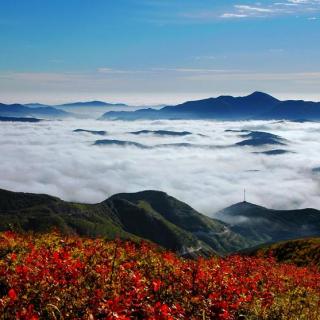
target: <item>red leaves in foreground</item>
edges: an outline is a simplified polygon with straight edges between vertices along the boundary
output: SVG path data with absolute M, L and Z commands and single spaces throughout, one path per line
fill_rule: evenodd
M 10 232 L 0 234 L 0 313 L 3 319 L 35 320 L 40 319 L 90 319 L 121 320 L 138 319 L 161 320 L 186 319 L 222 319 L 226 320 L 245 319 L 320 319 L 320 274 L 318 270 L 310 268 L 301 268 L 291 265 L 277 263 L 271 258 L 252 258 L 233 256 L 226 258 L 199 259 L 195 261 L 180 259 L 172 253 L 163 251 L 157 246 L 146 243 L 137 244 L 130 242 L 95 240 L 76 237 L 62 237 L 54 233 L 43 235 L 17 235 Z
M 14 289 L 10 289 L 8 293 L 8 295 L 10 299 L 12 302 L 16 300 L 17 299 L 17 295 Z

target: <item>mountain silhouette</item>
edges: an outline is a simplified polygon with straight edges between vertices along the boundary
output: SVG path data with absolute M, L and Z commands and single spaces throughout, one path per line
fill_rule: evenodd
M 255 92 L 247 96 L 242 97 L 224 96 L 193 101 L 189 101 L 178 105 L 164 107 L 159 110 L 150 108 L 137 110 L 132 112 L 123 111 L 119 112 L 115 111 L 107 112 L 100 119 L 122 119 L 126 120 L 149 119 L 206 119 L 229 120 L 245 120 L 256 119 L 267 120 L 271 119 L 278 120 L 285 120 L 300 121 L 302 118 L 304 121 L 313 120 L 320 120 L 320 103 L 300 100 L 295 100 L 281 101 L 263 92 Z

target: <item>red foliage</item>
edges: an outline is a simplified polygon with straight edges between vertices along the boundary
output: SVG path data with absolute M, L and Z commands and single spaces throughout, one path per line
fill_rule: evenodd
M 39 319 L 97 319 L 114 320 L 145 319 L 156 320 L 191 319 L 218 319 L 229 320 L 240 319 L 243 314 L 250 315 L 253 311 L 262 317 L 282 299 L 298 292 L 303 296 L 307 293 L 316 297 L 318 303 L 320 296 L 320 274 L 317 269 L 299 268 L 293 265 L 275 263 L 273 258 L 258 258 L 235 256 L 224 258 L 199 259 L 195 261 L 181 259 L 171 252 L 167 252 L 152 244 L 115 241 L 107 242 L 101 239 L 92 240 L 75 237 L 62 237 L 54 233 L 40 236 L 24 236 L 3 232 L 0 236 L 0 253 L 3 248 L 7 253 L 0 258 L 0 287 L 5 287 L 7 291 L 0 299 L 0 313 L 6 319 L 34 320 Z
M 8 295 L 10 299 L 12 302 L 16 300 L 17 299 L 17 295 L 14 289 L 10 289 L 8 292 Z

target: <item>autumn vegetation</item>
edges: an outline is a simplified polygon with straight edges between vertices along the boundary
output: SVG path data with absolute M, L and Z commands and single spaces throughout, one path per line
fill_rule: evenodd
M 36 320 L 41 319 L 91 319 L 120 320 L 139 319 L 162 320 L 185 319 L 264 320 L 289 319 L 312 320 L 320 319 L 320 273 L 317 267 L 299 267 L 293 264 L 278 263 L 273 257 L 250 257 L 235 255 L 224 258 L 215 257 L 207 259 L 187 260 L 148 242 L 139 242 L 81 238 L 77 236 L 62 236 L 54 232 L 46 234 L 18 234 L 11 232 L 0 233 L 0 319 Z
M 283 241 L 271 244 L 263 245 L 259 246 L 256 248 L 245 250 L 246 255 L 252 255 L 262 257 L 270 256 L 271 255 L 276 258 L 277 262 L 293 263 L 298 266 L 310 266 L 312 265 L 320 267 L 320 237 L 315 237 L 313 238 L 306 238 Z

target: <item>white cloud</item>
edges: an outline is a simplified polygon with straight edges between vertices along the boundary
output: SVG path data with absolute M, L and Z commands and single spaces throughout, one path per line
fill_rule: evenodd
M 198 61 L 205 60 L 217 60 L 218 58 L 217 56 L 213 55 L 208 55 L 204 56 L 197 56 L 193 58 Z
M 147 73 L 150 71 L 146 70 L 134 70 L 130 69 L 124 70 L 110 68 L 104 67 L 102 67 L 97 69 L 98 73 L 104 74 L 117 75 L 117 74 L 119 75 L 124 74 L 122 75 L 136 74 Z
M 225 13 L 223 14 L 219 17 L 224 18 L 245 18 L 249 16 L 245 14 L 233 13 Z
M 314 3 L 316 2 L 317 4 L 317 1 L 303 0 L 286 0 L 290 3 L 297 4 L 305 4 Z
M 259 7 L 255 7 L 247 5 L 235 5 L 235 8 L 242 12 L 254 12 L 265 13 L 269 13 L 273 12 L 273 10 L 269 8 Z
M 79 120 L 49 121 L 35 125 L 2 123 L 0 129 L 1 160 L 0 167 L 0 187 L 20 191 L 52 194 L 67 200 L 86 202 L 99 202 L 117 192 L 133 192 L 148 189 L 162 190 L 188 203 L 200 211 L 210 214 L 228 205 L 241 200 L 244 186 L 247 190 L 248 201 L 275 208 L 320 207 L 320 176 L 311 173 L 311 169 L 320 166 L 318 154 L 320 142 L 313 137 L 320 134 L 320 125 L 316 123 L 304 123 L 237 122 L 189 121 L 139 121 L 135 122 Z M 185 148 L 175 148 L 143 150 L 132 147 L 96 147 L 91 145 L 97 137 L 89 134 L 76 134 L 71 131 L 77 128 L 109 131 L 109 139 L 129 140 L 151 145 L 161 143 L 186 142 L 200 144 L 229 145 L 241 140 L 235 133 L 225 133 L 224 129 L 238 129 L 265 130 L 282 136 L 290 141 L 288 149 L 298 153 L 272 157 L 252 154 L 252 148 L 233 148 L 212 150 Z M 183 138 L 177 138 L 130 135 L 126 132 L 143 129 L 163 129 L 179 131 L 186 130 L 207 135 L 203 137 L 195 135 Z
M 190 23 L 206 23 L 215 22 L 221 20 L 226 21 L 251 19 L 254 18 L 280 18 L 286 16 L 290 16 L 294 17 L 301 16 L 307 16 L 315 12 L 320 12 L 320 0 L 301 0 L 259 1 L 261 2 L 240 0 L 236 1 L 211 1 L 198 1 L 197 3 L 193 1 L 182 1 L 172 0 L 170 1 L 144 1 L 143 3 L 153 8 L 154 16 L 147 19 L 148 22 L 160 25 L 173 24 Z M 167 8 L 165 13 L 158 8 Z
M 152 71 L 159 72 L 168 72 L 185 73 L 189 73 L 193 74 L 194 73 L 198 74 L 217 73 L 229 73 L 240 72 L 240 70 L 226 69 L 220 69 L 200 68 L 153 68 Z
M 253 5 L 249 5 L 245 3 L 241 3 L 228 7 L 225 12 L 221 12 L 219 7 L 214 10 L 210 9 L 185 13 L 183 16 L 186 18 L 205 21 L 208 20 L 216 20 L 220 18 L 227 19 L 254 18 L 278 17 L 292 15 L 292 16 L 301 15 L 308 15 L 313 12 L 320 12 L 320 0 L 287 0 L 282 2 L 272 2 L 268 4 L 256 3 Z

